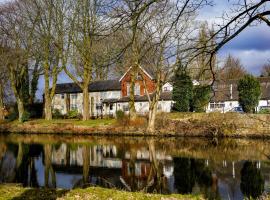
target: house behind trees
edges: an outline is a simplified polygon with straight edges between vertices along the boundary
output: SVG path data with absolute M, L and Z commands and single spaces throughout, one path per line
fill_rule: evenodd
M 89 91 L 90 113 L 92 117 L 109 116 L 115 116 L 116 110 L 122 110 L 127 114 L 129 113 L 130 77 L 130 69 L 128 69 L 120 79 L 99 81 L 92 82 L 89 86 Z M 214 84 L 215 95 L 211 99 L 206 109 L 206 112 L 226 112 L 235 111 L 234 109 L 239 107 L 237 86 L 238 80 L 234 79 L 232 80 L 217 80 Z M 66 114 L 71 110 L 76 110 L 81 114 L 83 110 L 83 96 L 81 88 L 74 83 L 65 83 L 56 85 L 56 93 L 53 99 L 53 109 L 58 109 L 62 114 Z M 149 102 L 146 93 L 146 88 L 152 98 L 155 91 L 155 78 L 151 73 L 142 68 L 139 68 L 139 72 L 136 76 L 135 89 L 134 87 L 135 97 L 135 107 L 137 113 L 143 115 L 148 113 L 149 109 Z M 173 106 L 172 93 L 173 86 L 169 81 L 163 85 L 162 90 L 158 104 L 158 112 L 170 112 Z M 265 108 L 270 109 L 270 77 L 259 77 L 262 93 L 257 109 L 257 111 Z M 195 85 L 208 84 L 204 81 L 193 80 L 193 84 Z

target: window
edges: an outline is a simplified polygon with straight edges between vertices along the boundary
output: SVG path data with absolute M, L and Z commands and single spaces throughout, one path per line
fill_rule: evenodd
M 140 87 L 139 83 L 136 83 L 135 86 L 135 92 L 134 90 L 135 94 L 136 95 L 140 95 Z
M 113 110 L 113 104 L 110 104 L 110 110 Z
M 77 97 L 77 94 L 71 94 L 71 99 L 75 99 L 76 101 Z
M 217 103 L 210 103 L 210 108 L 213 109 L 224 108 L 225 107 L 225 103 L 221 102 Z
M 129 106 L 128 105 L 124 105 L 123 107 L 123 111 L 129 111 Z
M 164 91 L 168 91 L 168 88 L 166 87 L 164 87 Z
M 70 107 L 71 105 L 71 110 L 78 110 L 78 108 L 77 104 L 71 104 Z
M 131 95 L 130 94 L 130 85 L 131 84 L 127 83 L 127 96 Z
M 62 100 L 63 98 L 64 100 L 65 96 L 64 94 L 60 94 Z

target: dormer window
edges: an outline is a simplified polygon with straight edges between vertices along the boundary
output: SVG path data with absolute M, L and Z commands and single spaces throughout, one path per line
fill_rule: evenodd
M 134 90 L 135 95 L 140 95 L 140 85 L 141 84 L 137 83 L 135 85 L 135 92 Z
M 130 84 L 129 83 L 125 84 L 127 85 L 126 88 L 127 86 L 126 90 L 127 88 L 127 96 L 131 95 L 130 94 Z
M 137 73 L 136 78 L 136 80 L 142 80 L 142 77 L 140 73 Z

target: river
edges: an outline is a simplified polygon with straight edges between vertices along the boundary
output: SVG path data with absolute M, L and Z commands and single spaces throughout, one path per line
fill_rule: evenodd
M 2 134 L 0 138 L 0 183 L 20 183 L 24 186 L 61 188 L 70 189 L 80 187 L 97 186 L 109 188 L 118 188 L 122 190 L 169 194 L 174 193 L 186 194 L 190 193 L 197 194 L 202 194 L 209 199 L 242 199 L 246 196 L 255 198 L 270 191 L 270 140 L 255 140 L 233 139 L 212 140 L 203 138 L 166 138 L 106 137 L 39 135 Z

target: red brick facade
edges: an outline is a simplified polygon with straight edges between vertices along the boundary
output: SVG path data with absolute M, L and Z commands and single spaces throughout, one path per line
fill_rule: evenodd
M 153 93 L 155 90 L 155 81 L 148 76 L 144 71 L 140 69 L 140 75 L 143 76 L 143 79 L 139 76 L 136 77 L 136 80 L 135 85 L 139 85 L 140 89 L 140 96 L 142 96 L 146 94 L 144 85 L 143 80 L 145 80 L 145 82 L 147 89 L 149 93 Z M 127 89 L 128 85 L 130 85 L 131 80 L 130 69 L 121 80 L 121 89 L 122 97 L 124 97 L 128 96 L 128 92 Z

